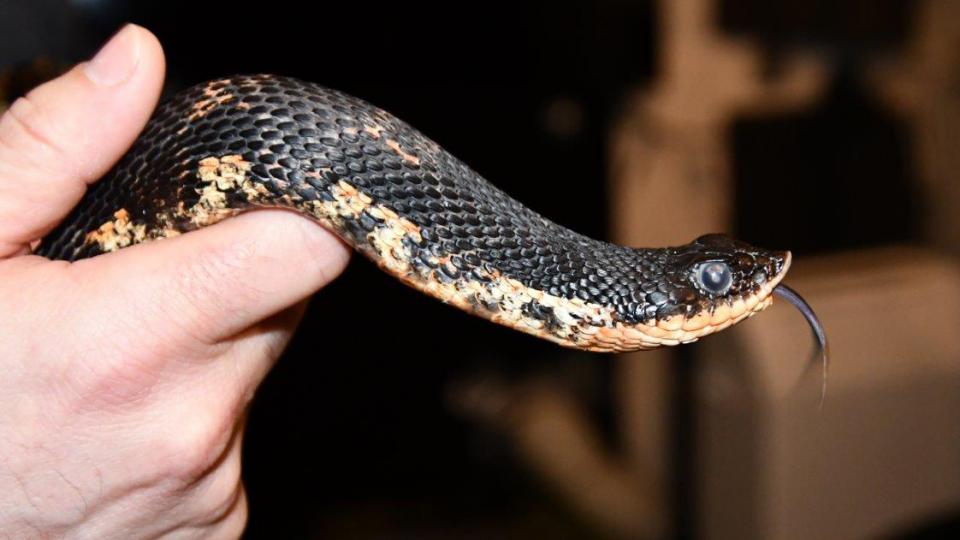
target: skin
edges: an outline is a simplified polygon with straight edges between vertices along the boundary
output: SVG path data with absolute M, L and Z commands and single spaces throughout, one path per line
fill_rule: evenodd
M 156 104 L 164 74 L 163 52 L 156 38 L 142 27 L 126 26 L 92 59 L 14 103 L 0 122 L 0 335 L 0 538 L 236 538 L 246 522 L 246 504 L 240 476 L 240 450 L 244 413 L 253 393 L 290 338 L 308 297 L 338 275 L 347 263 L 350 251 L 330 233 L 305 219 L 284 211 L 257 211 L 163 242 L 149 243 L 72 264 L 31 256 L 29 247 L 57 224 L 135 139 Z

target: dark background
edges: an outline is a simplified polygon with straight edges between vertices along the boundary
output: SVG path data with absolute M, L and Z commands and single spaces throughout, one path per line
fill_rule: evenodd
M 0 15 L 4 20 L 0 68 L 19 65 L 42 55 L 60 63 L 82 60 L 125 21 L 135 21 L 156 33 L 167 50 L 168 93 L 211 78 L 237 73 L 264 72 L 295 76 L 344 90 L 381 106 L 414 125 L 511 194 L 551 218 L 593 237 L 607 236 L 606 152 L 608 131 L 628 94 L 656 80 L 656 10 L 652 2 L 607 0 L 577 3 L 453 2 L 439 5 L 399 3 L 270 1 L 244 5 L 238 2 L 0 2 Z M 293 344 L 263 385 L 250 413 L 243 468 L 250 502 L 249 537 L 422 538 L 558 537 L 590 538 L 596 535 L 517 462 L 505 440 L 457 415 L 449 399 L 458 382 L 477 373 L 516 380 L 544 370 L 569 379 L 601 425 L 611 425 L 609 358 L 563 350 L 462 314 L 400 286 L 358 257 L 340 279 L 316 296 Z M 775 74 L 782 54 L 801 46 L 829 50 L 839 69 L 827 97 L 812 114 L 735 122 L 730 126 L 736 188 L 736 232 L 748 242 L 792 247 L 799 255 L 916 238 L 919 203 L 906 178 L 911 155 L 903 126 L 869 99 L 854 74 L 868 57 L 902 46 L 913 12 L 906 0 L 768 2 L 755 0 L 722 2 L 718 21 L 727 32 L 760 40 L 768 51 L 767 68 Z M 555 129 L 547 113 L 558 100 L 578 104 L 582 118 L 572 129 Z M 679 485 L 677 519 L 682 521 L 690 495 Z M 681 408 L 676 429 L 681 442 L 685 426 Z M 676 478 L 684 479 L 682 451 Z M 608 442 L 616 448 L 616 435 L 609 429 Z M 790 205 L 762 204 L 790 200 Z

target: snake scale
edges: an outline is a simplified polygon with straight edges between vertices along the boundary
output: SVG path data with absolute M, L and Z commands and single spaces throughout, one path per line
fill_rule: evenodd
M 280 207 L 296 210 L 320 223 L 393 276 L 430 296 L 492 321 L 566 346 L 595 351 L 624 351 L 687 343 L 728 327 L 768 307 L 776 291 L 803 310 L 819 338 L 823 332 L 806 303 L 780 283 L 790 266 L 790 252 L 761 249 L 722 235 L 705 235 L 683 246 L 634 249 L 590 239 L 550 221 L 504 193 L 410 125 L 357 98 L 312 83 L 271 75 L 235 76 L 205 83 L 184 91 L 160 107 L 129 151 L 104 178 L 90 188 L 76 209 L 40 245 L 36 253 L 53 259 L 77 260 L 148 241 L 176 236 L 253 208 Z

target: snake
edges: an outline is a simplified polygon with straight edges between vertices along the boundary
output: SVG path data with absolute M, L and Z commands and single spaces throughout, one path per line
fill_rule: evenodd
M 33 251 L 51 259 L 73 261 L 112 252 L 133 245 L 178 236 L 249 210 L 263 208 L 292 209 L 319 223 L 392 276 L 434 298 L 488 320 L 567 347 L 598 352 L 623 352 L 689 343 L 729 327 L 767 308 L 776 294 L 798 307 L 810 324 L 826 364 L 826 336 L 811 307 L 782 281 L 791 265 L 791 252 L 759 248 L 722 234 L 705 234 L 684 245 L 655 248 L 626 247 L 586 237 L 550 220 L 505 193 L 412 126 L 362 99 L 310 82 L 276 75 L 240 75 L 209 81 L 180 92 L 157 109 L 138 138 L 115 166 L 87 190 L 79 204 Z

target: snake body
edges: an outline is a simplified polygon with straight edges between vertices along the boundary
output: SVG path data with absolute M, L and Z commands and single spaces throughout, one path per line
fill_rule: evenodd
M 130 150 L 104 178 L 90 188 L 74 212 L 41 243 L 36 253 L 55 259 L 76 260 L 197 229 L 249 209 L 279 207 L 296 210 L 319 222 L 389 273 L 421 291 L 471 313 L 566 346 L 597 351 L 621 351 L 685 343 L 727 327 L 767 307 L 790 264 L 790 252 L 760 249 L 722 235 L 707 235 L 682 246 L 634 249 L 590 239 L 548 220 L 501 191 L 413 127 L 378 108 L 352 96 L 311 83 L 269 74 L 219 79 L 188 89 L 160 107 Z M 697 280 L 697 268 L 719 262 L 729 270 L 729 286 L 721 293 Z

